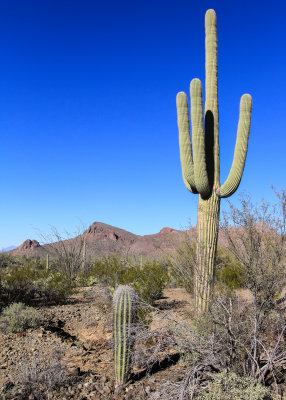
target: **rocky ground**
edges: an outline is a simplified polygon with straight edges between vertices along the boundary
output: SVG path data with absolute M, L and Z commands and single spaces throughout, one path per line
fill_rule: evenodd
M 115 388 L 113 366 L 112 321 L 112 314 L 110 296 L 104 289 L 93 287 L 81 289 L 78 293 L 73 295 L 65 305 L 36 307 L 42 316 L 42 324 L 38 329 L 16 334 L 0 332 L 0 399 L 32 399 L 83 400 L 96 399 L 145 399 L 156 398 L 156 391 L 162 388 L 163 382 L 182 382 L 186 372 L 184 362 L 175 352 L 171 342 L 164 342 L 164 333 L 168 328 L 169 320 L 164 320 L 164 309 L 168 309 L 169 315 L 174 315 L 177 320 L 181 318 L 188 318 L 191 312 L 190 297 L 183 289 L 169 289 L 165 291 L 163 299 L 158 302 L 163 313 L 160 317 L 153 313 L 153 318 L 150 329 L 136 349 L 134 361 L 137 368 L 133 368 L 133 374 L 126 387 L 120 389 Z M 143 346 L 144 342 L 149 344 L 149 354 Z M 157 344 L 161 341 L 162 345 Z

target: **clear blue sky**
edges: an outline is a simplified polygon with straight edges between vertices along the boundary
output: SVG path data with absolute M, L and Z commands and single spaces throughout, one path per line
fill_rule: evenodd
M 218 57 L 221 163 L 221 179 L 223 184 L 231 165 L 235 141 L 240 97 L 244 92 L 253 95 L 253 114 L 247 162 L 239 191 L 248 190 L 256 201 L 263 197 L 272 201 L 274 197 L 270 188 L 271 183 L 279 189 L 285 188 L 286 116 L 286 6 L 284 1 L 209 1 L 157 0 L 133 1 L 61 0 L 14 0 L 0 2 L 0 172 L 1 176 L 0 217 L 0 247 L 19 244 L 27 238 L 38 238 L 35 228 L 47 233 L 50 225 L 71 231 L 81 222 L 87 226 L 95 221 L 104 222 L 140 234 L 156 233 L 165 225 L 178 229 L 196 221 L 197 196 L 189 193 L 183 184 L 179 159 L 175 98 L 178 91 L 187 91 L 192 78 L 197 77 L 204 81 L 204 13 L 209 8 L 215 8 L 218 21 Z M 230 200 L 237 202 L 237 193 Z

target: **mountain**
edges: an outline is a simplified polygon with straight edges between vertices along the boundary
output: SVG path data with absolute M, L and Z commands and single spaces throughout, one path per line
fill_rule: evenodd
M 18 247 L 11 251 L 10 252 L 11 255 L 18 256 L 43 256 L 46 254 L 46 250 L 40 244 L 37 240 L 26 239 L 19 247 Z
M 116 254 L 139 257 L 140 256 L 151 258 L 157 258 L 168 252 L 174 251 L 182 242 L 186 240 L 187 236 L 194 234 L 193 228 L 187 231 L 176 230 L 168 227 L 162 228 L 160 232 L 155 234 L 141 236 L 113 226 L 98 222 L 94 222 L 83 234 L 77 237 L 63 241 L 64 244 L 76 245 L 76 242 L 84 237 L 86 241 L 87 255 L 93 258 L 95 257 L 106 256 L 110 254 Z M 18 247 L 10 252 L 13 255 L 22 256 L 22 255 L 43 257 L 47 252 L 47 247 L 53 244 L 40 245 L 36 240 L 28 239 Z

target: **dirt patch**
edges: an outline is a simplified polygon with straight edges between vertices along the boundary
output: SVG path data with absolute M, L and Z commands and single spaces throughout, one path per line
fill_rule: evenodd
M 157 361 L 150 364 L 150 368 L 134 368 L 130 382 L 121 391 L 115 388 L 113 364 L 112 321 L 110 297 L 104 290 L 96 287 L 84 288 L 69 298 L 68 304 L 63 305 L 37 308 L 43 318 L 42 326 L 35 330 L 29 330 L 22 334 L 14 334 L 0 333 L 0 399 L 6 400 L 13 399 L 57 399 L 61 400 L 118 399 L 148 399 L 161 385 L 164 380 L 182 380 L 185 373 L 179 356 L 172 349 L 162 348 L 158 347 Z M 158 307 L 171 313 L 178 318 L 182 318 L 192 310 L 191 297 L 182 289 L 169 289 L 164 292 L 164 297 L 158 301 Z M 151 328 L 153 331 L 164 326 L 164 318 L 157 318 L 154 312 Z M 158 335 L 154 342 L 162 340 Z

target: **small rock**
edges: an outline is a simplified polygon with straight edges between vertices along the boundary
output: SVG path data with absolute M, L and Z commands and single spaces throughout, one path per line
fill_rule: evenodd
M 93 389 L 91 390 L 93 390 L 95 386 L 95 383 L 91 381 L 85 383 L 84 384 L 83 386 L 89 390 Z
M 109 394 L 111 390 L 110 391 L 110 387 L 106 386 L 103 388 L 103 392 L 106 394 Z
M 79 376 L 80 374 L 80 368 L 78 367 L 74 367 L 69 370 L 69 371 L 72 376 Z
M 93 400 L 98 399 L 97 394 L 97 392 L 95 391 L 93 391 L 89 393 L 89 398 L 90 400 L 95 399 Z
M 10 380 L 8 380 L 3 384 L 2 388 L 2 392 L 4 393 L 7 392 L 15 386 Z
M 9 379 L 7 378 L 0 378 L 0 385 L 2 386 L 7 385 L 8 382 L 9 384 Z
M 146 394 L 150 394 L 151 390 L 151 388 L 152 387 L 149 386 L 145 387 L 145 390 Z

